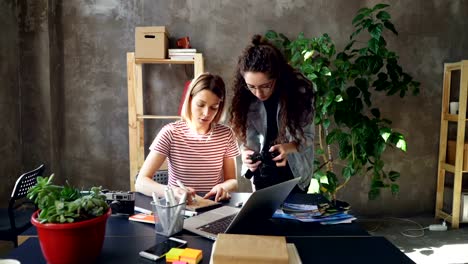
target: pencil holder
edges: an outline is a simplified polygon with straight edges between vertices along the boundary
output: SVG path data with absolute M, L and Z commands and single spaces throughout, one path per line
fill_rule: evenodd
M 155 232 L 158 234 L 169 237 L 176 233 L 180 232 L 183 228 L 185 206 L 185 202 L 172 206 L 166 205 L 165 199 L 160 199 L 157 203 L 153 201 L 151 203 L 153 211 L 155 218 Z

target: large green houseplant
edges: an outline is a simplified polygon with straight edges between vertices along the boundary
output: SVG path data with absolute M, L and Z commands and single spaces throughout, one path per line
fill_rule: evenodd
M 400 176 L 400 172 L 383 170 L 385 163 L 381 156 L 390 146 L 406 152 L 406 141 L 404 135 L 392 129 L 391 121 L 382 117 L 379 109 L 373 102 L 376 93 L 383 93 L 389 96 L 398 95 L 403 98 L 409 92 L 415 95 L 419 93 L 419 82 L 414 81 L 412 77 L 402 69 L 398 62 L 398 55 L 387 47 L 386 32 L 398 34 L 391 20 L 390 14 L 384 10 L 389 6 L 385 4 L 378 4 L 373 7 L 360 9 L 352 22 L 354 30 L 350 36 L 349 41 L 341 51 L 337 51 L 333 40 L 326 34 L 319 37 L 306 38 L 302 32 L 294 41 L 289 39 L 284 35 L 270 30 L 264 35 L 284 53 L 291 65 L 300 71 L 313 82 L 316 93 L 315 110 L 315 123 L 318 129 L 319 145 L 316 149 L 316 168 L 311 186 L 334 200 L 337 191 L 344 186 L 355 175 L 370 176 L 371 180 L 368 196 L 373 200 L 379 195 L 382 188 L 390 188 L 393 195 L 399 192 L 397 180 Z

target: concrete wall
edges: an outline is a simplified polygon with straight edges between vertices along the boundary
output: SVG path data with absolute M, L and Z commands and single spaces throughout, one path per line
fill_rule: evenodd
M 0 203 L 3 207 L 8 203 L 8 199 L 11 193 L 11 189 L 18 172 L 21 168 L 21 153 L 20 148 L 21 144 L 20 133 L 20 114 L 19 101 L 20 94 L 18 86 L 18 25 L 16 17 L 16 8 L 15 1 L 6 1 L 2 0 L 0 3 L 0 31 L 3 35 L 0 39 L 0 78 L 1 82 L 0 87 L 0 155 L 0 174 L 3 179 L 0 188 Z
M 21 124 L 32 129 L 24 130 L 23 153 L 27 153 L 22 164 L 31 164 L 41 159 L 47 162 L 51 171 L 55 171 L 62 182 L 66 178 L 79 186 L 102 185 L 111 189 L 128 189 L 129 183 L 127 109 L 126 53 L 134 50 L 134 26 L 167 25 L 172 40 L 184 36 L 190 36 L 192 46 L 205 55 L 205 70 L 221 74 L 229 85 L 231 81 L 237 57 L 252 35 L 273 29 L 294 38 L 300 31 L 311 37 L 327 33 L 342 47 L 352 30 L 351 21 L 359 7 L 374 5 L 377 1 L 273 1 L 261 0 L 233 1 L 185 0 L 129 1 L 107 0 L 85 1 L 43 1 L 20 1 L 19 10 L 31 10 L 19 16 L 21 23 L 19 38 L 21 54 L 18 84 L 25 95 L 20 101 L 23 106 Z M 369 202 L 367 198 L 368 184 L 363 178 L 354 179 L 338 196 L 349 202 L 359 214 L 409 214 L 434 211 L 443 63 L 468 58 L 466 47 L 468 40 L 466 34 L 468 2 L 462 0 L 445 2 L 441 1 L 391 1 L 392 6 L 389 10 L 399 34 L 397 38 L 389 36 L 388 43 L 400 56 L 403 67 L 421 83 L 421 95 L 404 99 L 377 97 L 383 115 L 394 121 L 394 127 L 407 135 L 409 147 L 406 154 L 395 152 L 387 156 L 387 164 L 402 173 L 400 183 L 401 193 L 395 198 L 385 193 L 378 201 Z M 175 114 L 184 82 L 192 76 L 192 68 L 178 65 L 152 65 L 144 68 L 145 114 Z M 150 143 L 161 123 L 148 121 L 145 140 Z M 15 62 L 11 56 L 13 69 L 7 69 L 14 72 Z M 20 118 L 14 111 L 10 118 Z M 41 136 L 33 136 L 38 131 Z

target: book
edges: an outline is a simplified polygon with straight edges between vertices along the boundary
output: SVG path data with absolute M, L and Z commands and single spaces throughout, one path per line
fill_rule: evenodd
M 196 49 L 168 49 L 168 52 L 169 54 L 174 53 L 196 53 Z
M 188 60 L 186 61 L 194 60 L 194 56 L 193 55 L 189 56 L 177 56 L 169 55 L 169 58 L 172 60 Z
M 169 53 L 169 56 L 193 56 L 197 53 L 180 52 L 172 52 L 174 53 Z
M 198 195 L 196 195 L 195 198 L 195 202 L 189 205 L 186 205 L 186 210 L 188 210 L 198 212 L 204 211 L 222 206 L 222 204 L 209 199 L 206 199 Z
M 129 216 L 129 220 L 132 221 L 147 223 L 150 223 L 155 224 L 155 219 L 154 215 L 147 214 L 143 213 L 140 213 L 136 214 Z

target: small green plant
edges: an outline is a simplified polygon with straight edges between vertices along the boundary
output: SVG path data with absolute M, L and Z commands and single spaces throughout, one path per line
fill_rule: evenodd
M 264 36 L 283 52 L 291 65 L 300 71 L 313 82 L 316 93 L 315 110 L 315 123 L 318 129 L 319 145 L 316 151 L 316 169 L 311 184 L 319 191 L 334 199 L 337 191 L 344 186 L 354 175 L 370 176 L 369 198 L 374 199 L 379 195 L 382 188 L 390 188 L 393 195 L 399 192 L 397 180 L 400 176 L 400 172 L 384 170 L 385 163 L 382 157 L 383 153 L 391 147 L 406 152 L 407 144 L 404 135 L 391 128 L 391 121 L 383 117 L 373 98 L 378 92 L 388 96 L 397 95 L 403 97 L 409 93 L 418 95 L 420 83 L 414 80 L 398 63 L 398 55 L 387 47 L 387 43 L 384 37 L 388 33 L 398 34 L 391 20 L 390 14 L 384 10 L 390 5 L 378 4 L 371 8 L 361 8 L 352 22 L 355 28 L 343 50 L 337 51 L 334 43 L 328 34 L 308 39 L 302 32 L 296 39 L 290 40 L 283 34 L 269 30 Z M 340 172 L 336 172 L 336 167 L 342 168 Z
M 83 192 L 69 185 L 64 186 L 52 185 L 53 174 L 49 177 L 38 177 L 36 185 L 29 189 L 28 192 L 27 197 L 35 203 L 41 211 L 38 216 L 38 220 L 42 223 L 69 223 L 81 221 L 103 215 L 109 207 L 106 201 L 105 196 L 101 194 L 101 187 L 92 187 L 89 192 Z

